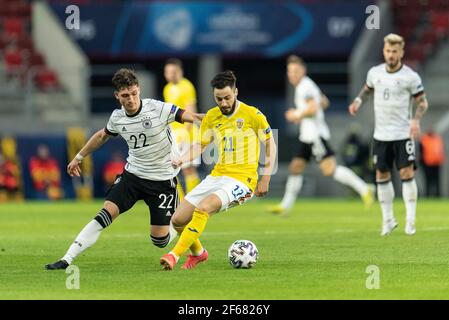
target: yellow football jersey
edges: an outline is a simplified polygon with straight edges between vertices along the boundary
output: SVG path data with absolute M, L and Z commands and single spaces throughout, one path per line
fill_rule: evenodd
M 255 107 L 246 105 L 238 100 L 236 109 L 232 115 L 228 116 L 222 114 L 218 106 L 209 110 L 201 122 L 200 133 L 201 143 L 204 147 L 214 140 L 215 146 L 215 152 L 218 152 L 218 158 L 215 154 L 216 164 L 211 173 L 212 176 L 227 176 L 238 180 L 244 183 L 254 191 L 258 180 L 258 173 L 257 173 L 259 157 L 260 141 L 265 141 L 272 136 L 271 128 L 264 115 Z
M 196 92 L 194 87 L 192 83 L 186 78 L 182 78 L 177 84 L 171 83 L 166 84 L 163 90 L 163 94 L 165 102 L 171 103 L 183 109 L 186 109 L 187 105 L 196 104 Z M 175 130 L 179 128 L 183 128 L 184 126 L 183 124 L 176 122 L 171 123 L 171 127 Z

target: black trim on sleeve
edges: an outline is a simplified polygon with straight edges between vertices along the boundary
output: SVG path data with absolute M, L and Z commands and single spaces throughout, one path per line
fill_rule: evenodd
M 107 135 L 113 136 L 117 136 L 118 134 L 119 133 L 114 133 L 110 131 L 109 131 L 105 126 L 104 131 Z
M 366 83 L 365 83 L 366 87 L 367 87 L 371 90 L 375 89 L 371 87 Z
M 414 98 L 415 98 L 423 94 L 424 94 L 424 90 L 422 90 L 412 95 Z
M 175 115 L 175 121 L 176 121 L 180 123 L 184 123 L 184 120 L 183 122 L 182 117 L 185 111 L 184 109 L 178 108 L 178 109 Z

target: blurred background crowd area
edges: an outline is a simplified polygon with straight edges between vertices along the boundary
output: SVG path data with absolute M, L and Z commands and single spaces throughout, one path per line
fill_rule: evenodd
M 377 0 L 215 1 L 176 1 L 52 0 L 48 1 L 0 0 L 0 127 L 1 149 L 0 199 L 42 198 L 44 193 L 49 199 L 102 197 L 108 184 L 104 171 L 111 159 L 126 159 L 126 145 L 121 139 L 112 139 L 83 164 L 85 177 L 72 180 L 65 172 L 66 165 L 92 133 L 104 127 L 112 110 L 118 107 L 111 85 L 111 77 L 118 68 L 128 67 L 137 71 L 141 84 L 142 96 L 163 100 L 162 89 L 166 83 L 163 74 L 164 62 L 171 57 L 182 59 L 185 77 L 192 81 L 197 91 L 199 111 L 204 112 L 215 105 L 209 82 L 216 73 L 225 69 L 234 70 L 238 79 L 239 99 L 262 110 L 277 133 L 279 143 L 278 170 L 272 180 L 271 196 L 281 195 L 288 171 L 286 166 L 294 154 L 298 133 L 297 126 L 285 123 L 284 111 L 293 105 L 293 88 L 288 84 L 285 73 L 285 58 L 294 52 L 307 62 L 308 74 L 320 87 L 332 103 L 326 111 L 326 118 L 332 133 L 331 143 L 340 161 L 354 168 L 366 180 L 373 184 L 373 170 L 370 157 L 370 147 L 374 123 L 372 103 L 366 103 L 357 118 L 350 118 L 346 108 L 363 85 L 369 68 L 382 62 L 383 37 L 392 31 L 404 36 L 406 42 L 404 62 L 416 70 L 422 77 L 430 108 L 422 122 L 422 130 L 437 133 L 445 142 L 449 137 L 449 0 Z M 316 166 L 312 165 L 305 172 L 304 196 L 344 196 L 350 193 L 319 174 Z M 59 173 L 37 174 L 39 166 L 29 164 L 45 147 Z M 441 162 L 441 182 L 440 195 L 449 196 L 448 159 Z M 419 189 L 425 189 L 425 170 L 420 170 L 418 176 Z M 378 14 L 378 29 L 366 20 Z M 48 187 L 40 194 L 36 176 Z M 422 148 L 418 148 L 419 158 L 424 165 Z M 208 167 L 201 167 L 202 174 L 207 173 Z

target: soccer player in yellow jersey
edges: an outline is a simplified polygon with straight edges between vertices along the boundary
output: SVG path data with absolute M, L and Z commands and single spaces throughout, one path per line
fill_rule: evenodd
M 171 103 L 191 112 L 197 112 L 196 101 L 196 92 L 192 83 L 187 79 L 183 77 L 183 68 L 182 63 L 179 59 L 171 58 L 166 61 L 164 69 L 164 75 L 167 83 L 163 90 L 164 101 Z M 181 154 L 186 153 L 189 149 L 194 137 L 199 137 L 198 128 L 195 124 L 189 123 L 172 123 L 170 126 L 173 130 L 178 148 Z M 197 158 L 188 163 L 184 163 L 181 167 L 185 182 L 186 188 L 186 193 L 190 192 L 200 181 L 196 168 L 200 163 L 200 159 Z M 180 183 L 178 185 L 178 193 L 182 199 L 184 194 Z
M 180 235 L 177 244 L 169 253 L 162 256 L 160 260 L 161 265 L 164 270 L 173 270 L 180 256 L 190 248 L 192 252 L 182 267 L 184 269 L 192 269 L 200 262 L 207 261 L 208 253 L 202 246 L 199 239 L 210 216 L 216 213 L 236 205 L 242 204 L 254 195 L 261 197 L 268 193 L 270 179 L 276 156 L 276 148 L 271 129 L 264 115 L 256 108 L 245 104 L 237 99 L 236 77 L 232 71 L 225 71 L 216 75 L 211 82 L 215 99 L 217 106 L 209 110 L 201 123 L 200 132 L 200 141 L 192 145 L 189 152 L 178 159 L 172 159 L 173 166 L 177 167 L 199 156 L 212 141 L 215 145 L 218 156 L 217 162 L 211 173 L 200 184 L 187 194 L 176 210 L 172 218 L 173 225 Z M 265 150 L 264 166 L 259 179 L 258 174 L 259 151 L 259 142 L 263 143 Z

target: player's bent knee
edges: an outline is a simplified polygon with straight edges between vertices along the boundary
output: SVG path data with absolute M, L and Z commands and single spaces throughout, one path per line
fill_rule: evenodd
M 321 168 L 321 171 L 324 176 L 328 177 L 333 176 L 334 172 L 335 172 L 335 168 L 329 167 L 324 167 L 326 168 Z
M 205 214 L 209 214 L 208 215 L 217 212 L 215 211 L 219 211 L 217 209 L 213 209 L 212 207 L 207 205 L 203 205 L 203 206 L 200 205 L 198 206 L 196 211 L 198 211 Z
M 390 172 L 386 172 L 378 171 L 376 173 L 376 181 L 379 182 L 383 182 L 391 180 L 391 176 Z
M 408 168 L 404 168 L 400 169 L 399 173 L 401 180 L 408 180 L 413 178 L 414 176 L 414 172 L 413 168 L 407 167 Z
M 152 235 L 150 235 L 151 240 L 154 245 L 160 248 L 162 248 L 166 247 L 169 242 L 170 238 L 170 233 L 167 233 L 167 235 L 160 237 L 156 237 Z
M 303 160 L 297 159 L 293 159 L 289 166 L 289 173 L 292 174 L 299 174 L 303 172 L 305 168 L 306 164 L 307 163 Z
M 104 228 L 105 228 L 111 224 L 113 220 L 111 215 L 107 209 L 103 208 L 102 208 L 99 213 L 95 216 L 94 220 L 95 220 Z
M 217 201 L 205 202 L 204 201 L 199 204 L 196 211 L 202 212 L 202 213 L 210 215 L 220 210 L 221 206 L 221 201 L 217 196 Z
M 332 155 L 331 157 L 327 157 L 320 162 L 320 169 L 323 175 L 327 177 L 333 176 L 335 172 L 337 165 L 335 158 Z
M 108 211 L 112 218 L 112 220 L 115 220 L 120 214 L 120 210 L 118 206 L 114 203 L 110 201 L 106 200 L 103 205 L 103 208 Z
M 188 224 L 190 221 L 192 217 L 194 211 L 194 207 L 192 207 L 190 211 L 190 209 L 183 208 L 182 210 L 178 211 L 178 208 L 175 212 L 171 219 L 171 222 L 174 227 L 179 228 L 177 227 L 182 227 Z

